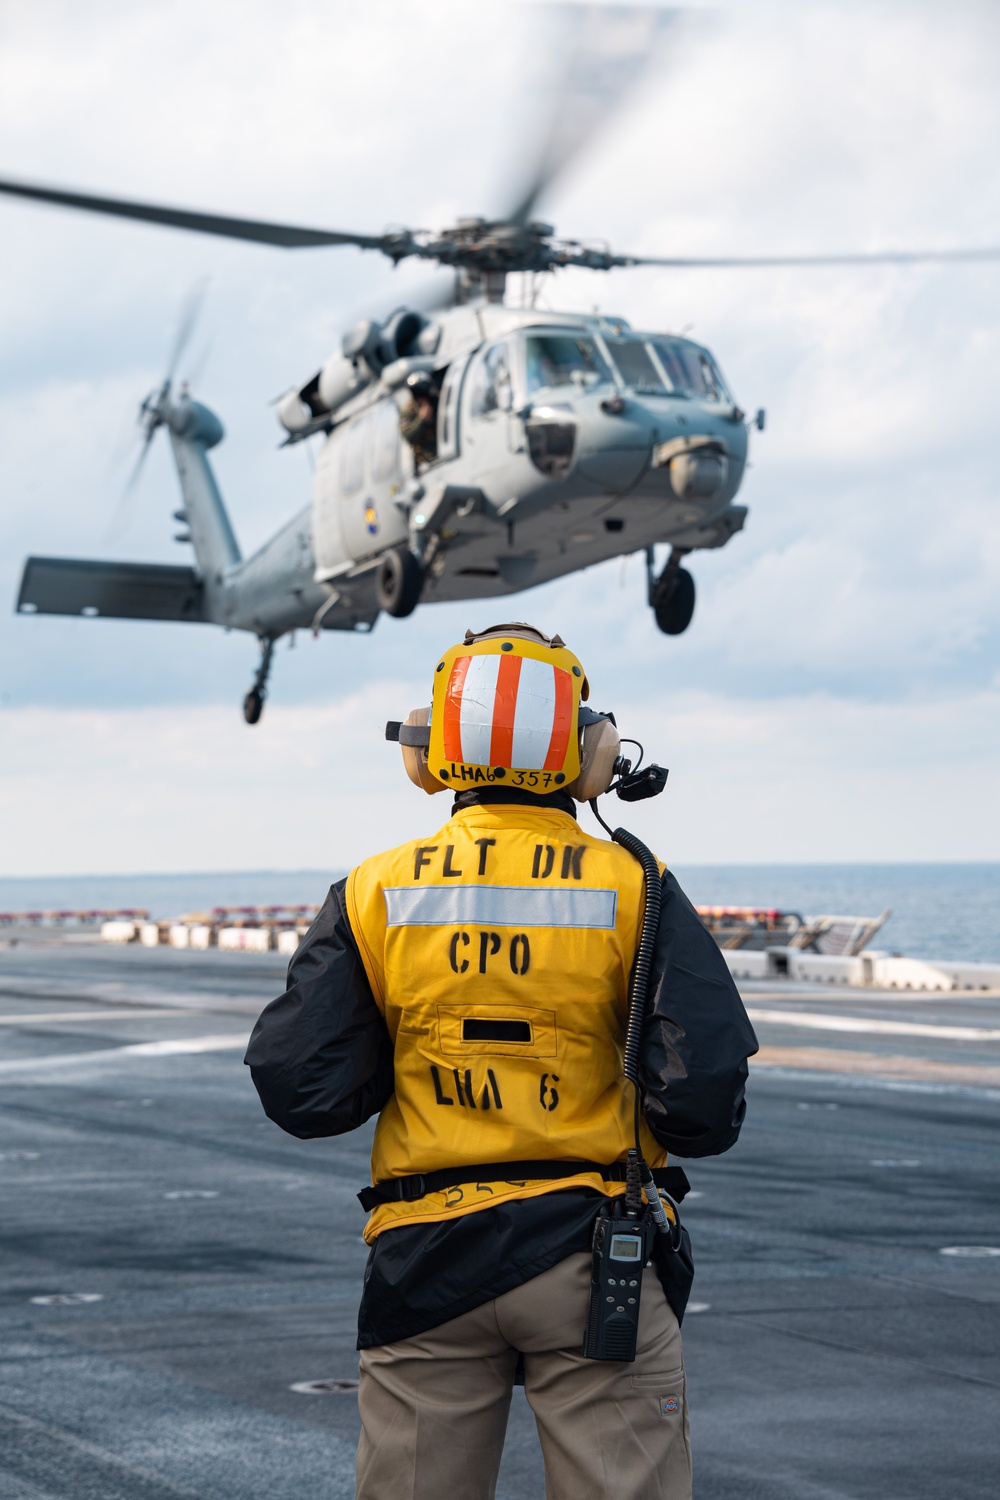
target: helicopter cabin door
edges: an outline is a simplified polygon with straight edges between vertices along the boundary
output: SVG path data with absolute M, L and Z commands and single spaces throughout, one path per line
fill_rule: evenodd
M 395 401 L 389 397 L 351 420 L 341 435 L 339 473 L 339 514 L 342 543 L 346 557 L 361 561 L 376 555 L 403 540 L 407 533 L 406 522 L 398 503 L 401 486 L 399 413 Z

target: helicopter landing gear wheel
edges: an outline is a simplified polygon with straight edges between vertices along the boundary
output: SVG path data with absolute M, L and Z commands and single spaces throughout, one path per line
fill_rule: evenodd
M 250 725 L 256 724 L 262 715 L 266 694 L 266 689 L 275 642 L 273 638 L 261 638 L 261 658 L 253 684 L 243 700 L 243 713 L 246 723 Z
M 411 614 L 419 601 L 424 581 L 424 570 L 419 560 L 408 547 L 400 547 L 387 552 L 383 558 L 377 576 L 377 597 L 380 608 L 393 617 L 404 618 Z
M 693 577 L 686 569 L 678 568 L 675 577 L 675 585 L 666 597 L 658 600 L 654 604 L 654 616 L 659 630 L 669 635 L 680 635 L 687 629 L 692 619 L 695 606 L 695 583 Z
M 693 576 L 679 564 L 687 552 L 674 548 L 660 576 L 654 578 L 652 549 L 647 549 L 647 563 L 649 584 L 648 595 L 658 628 L 664 633 L 670 635 L 681 635 L 690 625 L 694 612 L 696 591 Z
M 263 710 L 264 700 L 264 695 L 256 689 L 251 689 L 246 695 L 243 701 L 243 712 L 246 723 L 251 725 L 256 724 L 260 718 Z

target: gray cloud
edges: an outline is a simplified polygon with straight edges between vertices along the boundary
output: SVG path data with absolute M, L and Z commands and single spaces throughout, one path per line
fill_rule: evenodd
M 744 736 L 759 704 L 771 757 L 787 734 L 790 786 L 805 787 L 828 742 L 884 792 L 912 732 L 934 747 L 926 774 L 958 810 L 965 771 L 953 736 L 927 735 L 939 712 L 980 733 L 982 704 L 996 685 L 1000 589 L 995 442 L 1000 266 L 845 271 L 570 274 L 545 291 L 552 305 L 615 308 L 639 325 L 693 329 L 717 354 L 743 405 L 770 412 L 742 497 L 752 506 L 747 531 L 721 552 L 694 559 L 701 600 L 693 629 L 678 641 L 657 635 L 644 606 L 640 559 L 569 578 L 501 606 L 564 633 L 636 718 L 653 711 L 667 740 L 673 713 L 689 727 L 691 762 L 725 770 L 716 747 Z M 126 468 L 120 453 L 137 401 L 159 376 L 184 291 L 203 273 L 213 276 L 203 335 L 212 349 L 199 389 L 228 427 L 217 472 L 247 550 L 308 501 L 309 471 L 301 451 L 279 452 L 269 398 L 316 367 L 359 308 L 390 306 L 422 278 L 350 251 L 285 254 L 2 202 L 4 355 L 0 367 L 0 704 L 29 744 L 66 709 L 104 711 L 115 733 L 152 734 L 176 714 L 182 747 L 223 703 L 233 723 L 256 650 L 251 640 L 185 627 L 14 618 L 5 614 L 27 551 L 185 560 L 171 539 L 177 492 L 165 450 L 155 452 L 123 535 L 106 540 Z M 200 5 L 186 0 L 136 9 L 123 4 L 8 11 L 0 83 L 0 164 L 5 172 L 235 212 L 368 229 L 496 207 L 537 112 L 516 106 L 524 19 L 466 5 Z M 993 6 L 747 6 L 672 37 L 658 70 L 545 206 L 566 233 L 606 236 L 622 250 L 714 254 L 986 243 L 1000 239 L 998 19 Z M 410 622 L 381 621 L 372 638 L 305 640 L 279 655 L 266 734 L 402 677 L 419 699 L 425 666 L 442 642 L 497 608 L 424 608 Z M 872 851 L 912 848 L 902 813 L 857 835 Z M 755 812 L 728 845 L 721 818 L 710 857 L 769 836 Z M 186 768 L 199 819 L 216 783 L 197 759 Z M 856 804 L 859 788 L 831 766 L 831 795 Z M 8 788 L 24 788 L 28 769 L 4 751 Z M 120 776 L 141 787 L 139 748 Z M 187 762 L 160 758 L 164 788 Z M 763 810 L 770 796 L 755 781 L 742 788 Z M 715 706 L 685 719 L 699 692 Z

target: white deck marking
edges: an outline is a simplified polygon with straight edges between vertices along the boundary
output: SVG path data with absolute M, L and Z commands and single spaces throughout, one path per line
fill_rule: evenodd
M 56 1305 L 56 1306 L 94 1303 L 103 1300 L 103 1294 L 91 1293 L 63 1293 L 32 1296 L 29 1300 L 32 1304 L 42 1306 Z
M 850 1016 L 838 1016 L 801 1012 L 753 1008 L 747 1007 L 747 1013 L 752 1021 L 768 1024 L 782 1024 L 794 1027 L 846 1033 L 924 1037 L 942 1040 L 1000 1041 L 1000 1029 L 955 1026 L 913 1022 L 901 1022 Z
M 0 1062 L 0 1076 L 26 1072 L 102 1064 L 132 1057 L 159 1057 L 200 1053 L 225 1050 L 245 1050 L 248 1040 L 246 1036 L 216 1035 L 126 1045 L 114 1048 L 44 1057 L 23 1058 Z
M 21 1025 L 36 1024 L 40 1022 L 53 1023 L 63 1023 L 75 1021 L 89 1021 L 109 1019 L 160 1017 L 193 1014 L 190 1008 L 152 1009 L 127 1007 L 123 1005 L 111 1010 L 64 1012 L 41 1012 L 34 1014 L 0 1015 L 0 1025 Z

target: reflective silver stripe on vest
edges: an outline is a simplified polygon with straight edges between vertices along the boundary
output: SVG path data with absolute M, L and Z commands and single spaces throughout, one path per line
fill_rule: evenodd
M 614 929 L 618 893 L 615 889 L 484 886 L 430 886 L 386 888 L 384 892 L 388 927 L 481 924 L 500 926 L 592 929 Z

